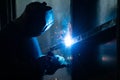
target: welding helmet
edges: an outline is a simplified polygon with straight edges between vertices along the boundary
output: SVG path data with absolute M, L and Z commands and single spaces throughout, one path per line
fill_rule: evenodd
M 54 23 L 54 19 L 53 10 L 51 9 L 52 10 L 48 10 L 46 13 L 46 18 L 45 16 L 46 24 L 42 30 L 42 32 L 44 32 L 50 28 Z
M 25 17 L 27 17 L 28 24 L 31 24 L 27 27 L 27 31 L 34 36 L 38 36 L 42 33 L 49 29 L 52 25 L 54 22 L 53 11 L 51 7 L 46 5 L 48 4 L 44 2 L 43 3 L 37 2 L 33 2 L 31 3 L 26 6 L 25 13 L 26 14 Z

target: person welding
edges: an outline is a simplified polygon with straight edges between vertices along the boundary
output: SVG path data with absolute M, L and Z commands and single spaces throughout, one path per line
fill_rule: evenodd
M 52 11 L 52 7 L 46 5 L 48 4 L 44 2 L 43 3 L 37 2 L 32 2 L 26 6 L 25 10 L 22 15 L 13 21 L 12 21 L 5 26 L 5 28 L 0 31 L 0 65 L 1 63 L 0 70 L 0 80 L 5 79 L 20 80 L 24 79 L 31 80 L 42 80 L 42 77 L 47 74 L 51 75 L 54 74 L 57 69 L 64 67 L 60 62 L 58 59 L 59 57 L 53 60 L 55 62 L 51 61 L 54 54 L 50 55 L 49 54 L 43 57 L 38 56 L 43 52 L 40 52 L 40 48 L 38 45 L 38 41 L 36 37 L 41 35 L 43 33 L 48 29 L 49 25 L 53 24 L 54 21 L 50 20 L 48 20 L 49 18 L 50 17 L 46 15 L 51 15 L 47 12 Z M 49 21 L 51 22 L 46 22 Z

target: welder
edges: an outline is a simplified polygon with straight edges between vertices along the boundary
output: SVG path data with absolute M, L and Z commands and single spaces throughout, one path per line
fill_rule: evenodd
M 45 32 L 50 26 L 48 26 L 54 23 L 54 20 L 49 20 L 49 16 L 46 16 L 51 14 L 47 13 L 52 11 L 52 8 L 49 6 L 44 2 L 43 3 L 37 2 L 31 2 L 31 3 L 27 5 L 22 15 L 16 19 L 12 21 L 5 26 L 5 28 L 0 31 L 0 65 L 1 63 L 0 70 L 0 80 L 5 79 L 20 80 L 24 79 L 31 80 L 41 80 L 44 75 L 46 69 L 47 71 L 46 74 L 53 75 L 57 69 L 64 67 L 59 61 L 57 58 L 53 60 L 57 62 L 57 66 L 55 66 L 56 64 L 51 61 L 52 58 L 50 57 L 54 56 L 54 54 L 48 58 L 48 55 L 46 55 L 46 57 L 40 57 L 39 55 L 43 53 L 40 51 L 40 47 L 37 38 L 37 36 L 39 36 Z M 46 63 L 49 63 L 49 67 L 50 68 L 45 69 L 44 65 L 46 65 Z M 39 60 L 44 60 L 45 64 L 41 61 Z M 38 63 L 43 66 L 40 66 L 37 65 Z M 53 69 L 49 70 L 48 69 L 52 68 Z M 50 62 L 52 63 L 50 64 L 49 61 Z M 45 58 L 47 57 L 47 59 Z M 50 22 L 47 22 L 48 21 Z M 46 59 L 43 59 L 44 58 Z

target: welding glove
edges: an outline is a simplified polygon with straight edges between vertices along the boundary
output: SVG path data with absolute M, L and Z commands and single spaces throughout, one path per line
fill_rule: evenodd
M 52 75 L 53 74 L 59 69 L 67 66 L 67 62 L 65 61 L 64 57 L 58 55 L 54 55 L 50 56 L 46 55 L 47 56 L 43 56 L 38 59 L 38 64 L 40 65 L 38 65 L 40 72 L 41 70 L 43 74 L 44 72 L 44 75 Z

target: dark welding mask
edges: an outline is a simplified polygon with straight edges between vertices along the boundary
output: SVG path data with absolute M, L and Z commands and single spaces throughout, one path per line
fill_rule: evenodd
M 46 18 L 45 16 L 46 24 L 42 30 L 42 32 L 44 32 L 48 30 L 54 23 L 54 19 L 53 10 L 51 9 L 52 10 L 48 10 L 46 13 Z
M 28 19 L 28 22 L 31 22 L 31 25 L 33 22 L 33 26 L 36 26 L 34 27 L 29 28 L 31 27 L 28 28 L 27 26 L 27 31 L 28 29 L 32 30 L 28 32 L 35 32 L 31 34 L 35 34 L 34 33 L 38 35 L 39 35 L 40 32 L 40 34 L 44 32 L 50 28 L 54 22 L 53 10 L 52 9 L 49 5 L 48 7 L 46 2 L 41 3 L 39 2 L 33 2 L 29 4 L 28 4 L 25 10 L 25 13 Z

